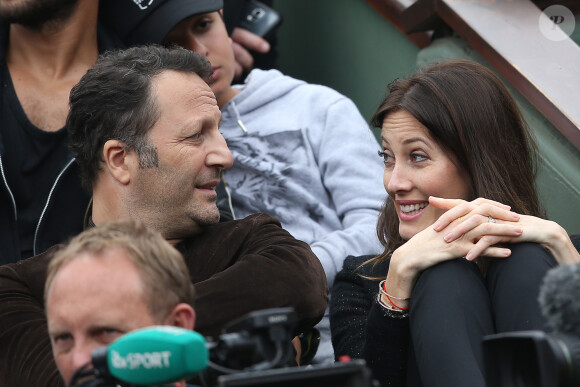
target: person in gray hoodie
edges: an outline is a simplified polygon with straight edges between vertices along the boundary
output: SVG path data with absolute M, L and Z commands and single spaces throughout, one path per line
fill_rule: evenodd
M 166 45 L 177 44 L 202 54 L 210 60 L 213 70 L 209 84 L 216 97 L 222 113 L 221 130 L 234 157 L 234 165 L 224 174 L 228 193 L 220 202 L 222 206 L 230 206 L 236 219 L 259 211 L 275 216 L 294 237 L 308 243 L 323 265 L 330 288 L 346 257 L 380 253 L 381 249 L 375 230 L 384 194 L 381 176 L 383 165 L 377 154 L 379 145 L 354 103 L 348 98 L 325 86 L 310 84 L 284 75 L 276 70 L 253 69 L 242 85 L 232 86 L 235 62 L 231 39 L 228 35 L 220 12 L 221 0 L 205 0 L 217 11 L 204 13 L 188 13 L 188 1 L 170 0 L 158 2 L 155 9 L 139 7 L 132 1 L 113 2 L 101 15 L 128 45 L 151 42 L 151 32 L 160 36 L 169 31 L 160 42 Z M 334 360 L 327 310 L 325 317 L 317 327 L 322 335 L 314 363 Z M 139 20 L 132 25 L 126 20 Z

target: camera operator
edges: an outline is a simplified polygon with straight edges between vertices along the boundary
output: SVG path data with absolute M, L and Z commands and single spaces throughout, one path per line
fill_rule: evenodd
M 49 333 L 54 356 L 59 370 L 67 386 L 71 385 L 74 373 L 90 365 L 92 352 L 98 347 L 107 345 L 120 336 L 130 331 L 152 325 L 168 325 L 194 329 L 195 315 L 193 307 L 194 289 L 189 277 L 187 268 L 180 253 L 174 248 L 157 232 L 147 229 L 143 223 L 131 219 L 106 223 L 84 232 L 75 237 L 67 246 L 60 250 L 50 264 L 45 289 L 45 299 Z

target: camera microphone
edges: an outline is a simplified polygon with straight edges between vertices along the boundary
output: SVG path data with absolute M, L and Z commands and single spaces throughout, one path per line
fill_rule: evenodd
M 123 382 L 138 385 L 152 385 L 168 383 L 190 378 L 207 367 L 209 360 L 209 354 L 204 337 L 199 333 L 182 328 L 167 326 L 153 326 L 129 332 L 107 346 L 98 348 L 93 351 L 92 362 L 96 372 L 101 376 L 108 379 L 112 378 Z
M 580 264 L 564 265 L 550 270 L 545 277 L 539 295 L 539 300 L 542 312 L 547 321 L 547 324 L 556 332 L 566 334 L 580 338 Z
M 296 386 L 369 387 L 377 385 L 371 383 L 372 375 L 362 359 L 350 362 L 306 367 L 286 367 L 294 355 L 291 342 L 297 317 L 291 308 L 276 308 L 252 312 L 227 325 L 217 340 L 206 339 L 197 332 L 175 327 L 157 326 L 132 331 L 120 337 L 109 345 L 93 351 L 92 360 L 76 372 L 71 385 L 75 387 L 117 387 L 121 386 L 140 387 L 145 386 L 170 387 L 169 383 L 190 379 L 195 376 L 205 386 L 219 385 L 224 387 L 263 386 L 292 387 Z

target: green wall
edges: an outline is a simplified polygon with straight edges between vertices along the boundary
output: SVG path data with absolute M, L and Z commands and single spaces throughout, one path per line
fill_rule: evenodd
M 572 234 L 580 234 L 580 152 L 532 105 L 516 90 L 500 76 L 516 100 L 525 119 L 535 137 L 539 150 L 539 164 L 536 185 L 540 199 L 549 219 L 556 221 Z M 457 58 L 461 58 L 476 61 L 491 68 L 489 64 L 462 39 L 455 37 L 437 39 L 428 47 L 419 52 L 417 63 L 420 68 L 431 62 Z
M 409 41 L 385 19 L 363 0 L 274 0 L 274 8 L 282 14 L 283 22 L 278 31 L 279 67 L 282 72 L 300 79 L 329 86 L 351 98 L 368 121 L 384 95 L 388 83 L 394 78 L 409 75 L 414 71 L 418 50 L 416 46 Z
M 357 105 L 364 117 L 369 120 L 385 93 L 387 84 L 396 77 L 407 76 L 414 72 L 417 63 L 422 65 L 429 61 L 447 58 L 468 58 L 486 64 L 484 60 L 461 39 L 453 38 L 437 40 L 426 49 L 421 51 L 385 19 L 363 0 L 274 0 L 274 6 L 282 15 L 284 20 L 278 32 L 279 67 L 284 73 L 309 82 L 327 85 L 350 97 Z M 540 150 L 540 163 L 537 184 L 540 196 L 549 218 L 558 222 L 571 233 L 580 233 L 580 152 L 575 148 L 524 98 L 512 88 L 510 88 L 537 139 Z

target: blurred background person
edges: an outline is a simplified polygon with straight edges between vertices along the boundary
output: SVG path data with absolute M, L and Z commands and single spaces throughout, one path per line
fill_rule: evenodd
M 2 88 L 0 100 L 0 216 L 0 265 L 38 254 L 82 230 L 82 217 L 89 201 L 89 194 L 82 190 L 74 157 L 67 148 L 68 138 L 65 126 L 70 90 L 97 59 L 98 53 L 123 45 L 106 28 L 98 24 L 98 0 L 32 0 L 22 1 L 0 0 L 0 73 Z
M 120 220 L 104 224 L 87 230 L 75 237 L 55 255 L 49 266 L 45 288 L 45 300 L 49 335 L 56 364 L 67 386 L 72 384 L 73 375 L 78 371 L 92 367 L 91 360 L 93 350 L 109 344 L 122 335 L 133 330 L 153 325 L 168 325 L 193 330 L 195 325 L 194 298 L 194 288 L 189 278 L 189 272 L 179 251 L 169 244 L 158 232 L 150 230 L 141 222 L 133 220 Z

